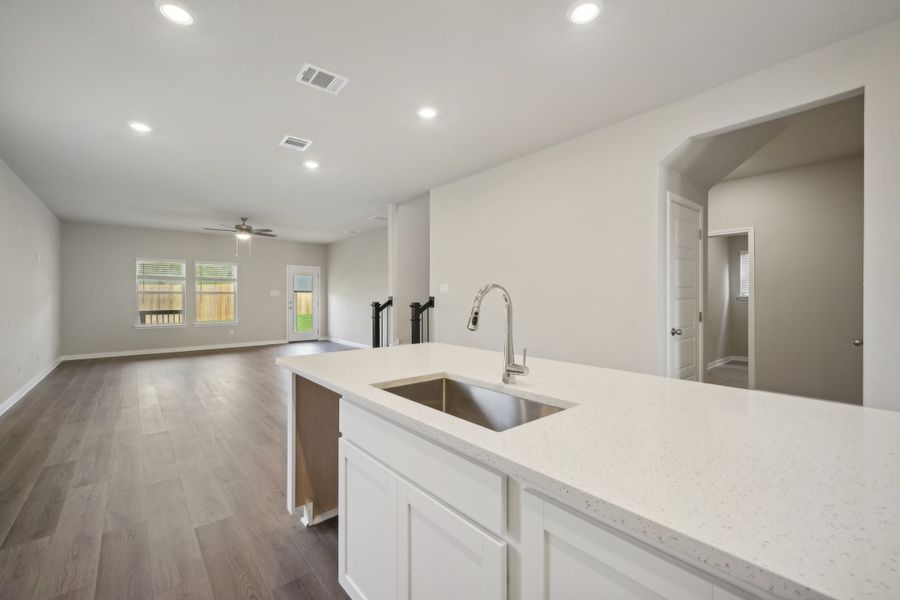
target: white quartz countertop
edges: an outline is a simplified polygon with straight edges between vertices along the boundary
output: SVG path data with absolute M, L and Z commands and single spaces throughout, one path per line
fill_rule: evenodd
M 500 381 L 502 354 L 445 344 L 422 344 L 282 358 L 277 363 L 411 430 L 518 479 L 584 513 L 715 574 L 752 585 L 783 599 L 900 599 L 900 413 L 533 358 L 528 358 L 531 374 L 506 387 Z M 385 392 L 370 384 L 441 373 L 534 399 L 558 399 L 568 410 L 498 433 Z

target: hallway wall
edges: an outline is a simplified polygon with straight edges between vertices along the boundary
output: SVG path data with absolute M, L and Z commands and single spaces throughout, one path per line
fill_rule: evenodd
M 900 21 L 848 39 L 705 92 L 435 188 L 431 193 L 431 291 L 436 297 L 435 340 L 496 350 L 503 335 L 502 302 L 486 300 L 480 332 L 467 332 L 465 323 L 475 290 L 492 280 L 508 286 L 515 302 L 517 346 L 527 345 L 531 355 L 649 373 L 662 373 L 665 366 L 665 206 L 659 164 L 687 138 L 754 123 L 865 88 L 865 137 L 866 405 L 900 410 L 900 373 L 894 359 L 900 346 L 900 281 L 895 274 L 900 257 L 900 240 L 895 230 L 900 218 L 900 121 L 896 117 L 900 88 L 894 57 L 900 52 Z M 606 319 L 552 318 L 568 302 L 588 302 L 592 311 Z
M 739 299 L 740 285 L 740 251 L 748 251 L 748 235 L 737 235 L 727 237 L 728 251 L 729 294 L 728 299 L 729 313 L 728 324 L 728 356 L 748 357 L 748 319 L 749 315 L 747 299 Z
M 56 365 L 60 343 L 60 312 L 61 294 L 60 271 L 60 221 L 9 167 L 0 159 L 0 211 L 5 221 L 14 224 L 6 229 L 0 239 L 0 270 L 5 281 L 0 287 L 0 414 L 10 407 L 49 371 Z
M 388 292 L 388 232 L 387 227 L 327 245 L 327 277 L 328 335 L 331 340 L 367 346 L 372 344 L 371 302 L 387 300 Z
M 709 237 L 707 247 L 707 290 L 704 311 L 704 361 L 707 365 L 715 362 L 729 355 L 729 311 L 730 283 L 728 258 L 729 254 L 728 237 Z
M 863 160 L 862 155 L 808 166 L 722 182 L 709 190 L 709 230 L 754 226 L 755 237 L 755 263 L 756 385 L 757 389 L 853 403 L 862 403 L 862 349 L 852 346 L 852 340 L 863 336 Z
M 707 291 L 704 309 L 704 361 L 707 365 L 727 357 L 747 358 L 748 354 L 748 301 L 738 299 L 740 284 L 739 253 L 748 248 L 748 238 L 745 234 L 732 236 L 714 236 L 708 238 L 707 253 Z

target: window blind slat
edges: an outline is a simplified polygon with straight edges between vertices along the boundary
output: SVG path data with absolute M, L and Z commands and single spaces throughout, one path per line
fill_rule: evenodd
M 741 251 L 739 259 L 740 281 L 740 286 L 739 295 L 742 297 L 749 297 L 749 255 L 748 251 Z
M 184 278 L 186 275 L 186 263 L 177 261 L 141 260 L 137 260 L 137 276 L 141 278 L 163 278 L 167 277 L 178 278 Z
M 198 262 L 195 265 L 195 277 L 198 279 L 237 279 L 237 264 L 204 263 Z

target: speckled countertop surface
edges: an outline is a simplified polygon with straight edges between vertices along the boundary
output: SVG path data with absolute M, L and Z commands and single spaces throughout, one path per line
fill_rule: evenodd
M 708 571 L 749 584 L 783 599 L 900 599 L 900 414 L 770 393 L 747 391 L 529 357 L 530 375 L 507 387 L 500 382 L 501 353 L 441 344 L 422 344 L 277 359 L 280 365 L 343 394 L 346 398 L 407 428 L 518 479 L 579 510 Z M 574 407 L 500 434 L 382 391 L 370 384 L 441 373 L 539 400 L 557 399 Z

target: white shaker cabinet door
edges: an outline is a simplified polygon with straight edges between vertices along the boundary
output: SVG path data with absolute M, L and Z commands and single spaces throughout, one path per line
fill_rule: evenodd
M 400 480 L 395 474 L 353 445 L 343 440 L 339 440 L 339 581 L 347 593 L 355 600 L 396 600 L 398 592 L 398 509 Z
M 549 501 L 525 492 L 522 496 L 523 522 L 522 600 L 570 600 L 576 598 L 586 600 L 712 600 L 713 585 L 684 568 L 650 550 L 631 542 L 594 522 L 579 516 Z
M 404 483 L 401 487 L 400 536 L 400 600 L 504 600 L 506 596 L 506 544 L 484 531 L 412 485 Z

